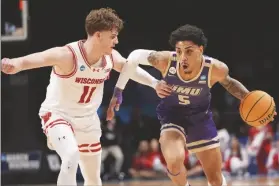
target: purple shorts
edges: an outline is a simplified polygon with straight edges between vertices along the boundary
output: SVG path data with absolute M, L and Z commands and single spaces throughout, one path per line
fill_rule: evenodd
M 201 112 L 194 115 L 186 116 L 183 114 L 175 113 L 163 113 L 157 112 L 158 117 L 162 125 L 161 130 L 161 134 L 166 131 L 170 131 L 170 130 L 178 132 L 185 137 L 186 142 L 186 146 L 189 151 L 194 153 L 218 147 L 220 146 L 219 140 L 217 134 L 217 130 L 210 111 L 206 112 Z

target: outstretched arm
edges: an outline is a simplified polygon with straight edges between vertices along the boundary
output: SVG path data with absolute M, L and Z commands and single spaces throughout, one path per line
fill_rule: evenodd
M 123 79 L 123 71 L 126 72 L 128 72 L 129 76 L 124 76 L 125 79 L 127 79 L 125 86 L 129 79 L 130 78 L 135 81 L 144 85 L 150 86 L 151 87 L 155 89 L 156 86 L 158 82 L 158 80 L 152 76 L 147 72 L 141 68 L 136 65 L 131 68 L 130 67 L 128 64 L 127 59 L 123 58 L 120 53 L 115 50 L 112 52 L 112 56 L 114 61 L 114 69 L 119 72 L 121 72 L 117 83 L 121 80 L 119 79 Z M 117 86 L 117 85 L 115 86 L 122 90 L 126 87 L 124 86 Z
M 127 60 L 122 69 L 118 80 L 116 86 L 122 90 L 124 89 L 129 79 L 129 78 L 133 79 L 136 71 L 138 71 L 138 65 L 140 64 L 145 65 L 152 66 L 159 70 L 163 75 L 167 67 L 170 56 L 170 52 L 166 51 L 155 51 L 151 50 L 137 49 L 130 53 Z
M 241 83 L 237 80 L 229 76 L 229 70 L 227 66 L 227 65 L 222 62 L 218 61 L 215 61 L 213 64 L 211 80 L 212 83 L 210 84 L 214 84 L 215 82 L 219 82 L 228 92 L 241 101 L 244 99 L 249 92 L 249 90 Z M 275 112 L 274 115 L 277 115 L 277 112 Z M 273 117 L 271 121 L 275 120 L 274 119 Z
M 249 93 L 248 89 L 241 83 L 237 80 L 229 76 L 229 69 L 226 64 L 222 63 L 224 62 L 216 61 L 217 62 L 213 63 L 212 74 L 212 81 L 218 82 L 231 94 L 237 98 L 241 100 Z
M 35 53 L 21 57 L 9 59 L 7 58 L 2 59 L 2 71 L 5 73 L 10 74 L 14 74 L 21 71 L 31 69 L 49 66 L 56 66 L 67 71 L 67 67 L 69 68 L 69 72 L 73 67 L 73 55 L 71 51 L 68 47 L 64 46 L 66 47 L 57 47 L 53 48 L 40 52 Z
M 139 64 L 150 65 L 153 63 L 157 67 L 162 66 L 156 62 L 157 59 L 151 59 L 149 63 L 148 57 L 154 55 L 148 50 L 134 50 L 129 56 L 127 60 L 121 56 L 117 51 L 113 51 L 113 58 L 115 62 L 114 69 L 119 72 L 121 72 L 114 91 L 109 107 L 107 111 L 107 120 L 111 120 L 114 116 L 114 110 L 118 111 L 120 106 L 122 102 L 122 92 L 130 78 L 142 84 L 147 85 L 155 89 L 158 96 L 162 98 L 168 96 L 171 92 L 171 87 L 166 84 L 165 82 L 159 81 L 152 76 L 144 70 L 137 65 Z M 167 62 L 166 65 L 167 67 Z

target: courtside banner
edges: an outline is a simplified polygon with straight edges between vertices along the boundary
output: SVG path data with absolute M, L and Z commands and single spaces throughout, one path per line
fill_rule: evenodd
M 40 170 L 41 164 L 42 153 L 39 151 L 34 151 L 32 152 L 18 152 L 10 153 L 12 152 L 7 153 L 3 152 L 1 154 L 1 170 L 2 174 L 4 173 L 23 172 L 28 172 L 28 171 L 32 172 L 36 172 Z
M 1 152 L 1 176 L 3 185 L 30 184 L 55 184 L 57 180 L 57 176 L 58 176 L 61 164 L 61 160 L 57 154 L 52 152 L 39 150 L 33 150 L 35 151 L 11 152 Z

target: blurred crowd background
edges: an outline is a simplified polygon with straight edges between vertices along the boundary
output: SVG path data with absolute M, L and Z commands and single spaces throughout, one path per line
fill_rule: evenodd
M 254 3 L 247 3 L 223 4 L 186 1 L 147 2 L 135 1 L 131 2 L 103 1 L 36 1 L 28 2 L 28 17 L 23 12 L 22 3 L 27 1 L 13 0 L 2 0 L 2 26 L 1 57 L 17 57 L 57 46 L 61 46 L 73 41 L 85 38 L 84 20 L 89 11 L 94 8 L 109 7 L 115 9 L 125 22 L 124 30 L 119 34 L 120 43 L 115 48 L 126 58 L 130 52 L 138 48 L 163 50 L 172 50 L 167 42 L 170 32 L 179 26 L 187 23 L 196 25 L 202 28 L 209 40 L 205 54 L 219 59 L 227 64 L 230 69 L 231 76 L 241 81 L 250 90 L 264 90 L 274 97 L 275 103 L 279 104 L 278 65 L 278 52 L 279 33 L 276 7 L 269 3 L 260 4 Z M 41 103 L 44 99 L 49 79 L 51 68 L 42 68 L 19 73 L 13 76 L 2 74 L 1 83 L 1 147 L 1 170 L 2 182 L 6 184 L 10 183 L 55 183 L 60 164 L 58 156 L 46 147 L 46 139 L 41 129 L 40 120 L 37 114 Z M 166 178 L 165 169 L 165 162 L 160 152 L 160 146 L 158 141 L 160 132 L 160 124 L 156 116 L 155 109 L 160 100 L 151 88 L 138 84 L 130 80 L 124 92 L 124 101 L 119 112 L 111 122 L 106 122 L 105 113 L 118 77 L 118 72 L 112 72 L 111 78 L 105 83 L 103 103 L 99 110 L 103 131 L 102 140 L 103 153 L 102 180 L 151 179 Z M 279 170 L 279 124 L 277 120 L 263 127 L 255 128 L 249 126 L 242 121 L 239 115 L 239 101 L 226 92 L 221 86 L 217 85 L 212 88 L 212 110 L 221 141 L 221 147 L 223 155 L 223 171 L 228 176 L 248 177 L 253 176 L 278 176 Z M 200 163 L 195 156 L 185 151 L 185 163 L 190 177 L 197 177 L 204 176 Z M 155 77 L 160 79 L 160 72 L 150 67 L 142 67 Z M 11 40 L 21 35 L 28 35 L 22 38 Z M 80 181 L 83 177 L 78 172 Z M 27 26 L 23 18 L 27 19 Z

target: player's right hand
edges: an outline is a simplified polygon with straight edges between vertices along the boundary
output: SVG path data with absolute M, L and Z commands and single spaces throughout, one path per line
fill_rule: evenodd
M 19 72 L 21 70 L 17 68 L 14 64 L 12 60 L 8 58 L 3 58 L 1 61 L 1 71 L 7 74 L 15 74 Z
M 113 119 L 115 115 L 115 110 L 118 111 L 119 111 L 119 109 L 123 99 L 122 96 L 122 91 L 124 91 L 120 89 L 116 87 L 115 87 L 113 95 L 108 108 L 107 111 L 107 115 L 106 120 L 109 121 Z
M 163 98 L 164 98 L 170 95 L 172 91 L 172 86 L 168 85 L 165 81 L 161 80 L 157 83 L 157 84 L 155 88 L 156 92 L 158 96 L 158 97 Z

